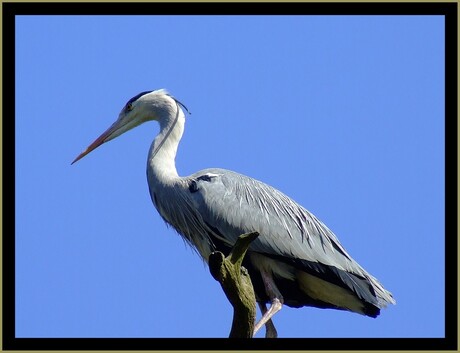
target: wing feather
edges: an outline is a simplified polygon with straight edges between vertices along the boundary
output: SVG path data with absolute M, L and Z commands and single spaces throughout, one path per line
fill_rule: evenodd
M 241 233 L 252 231 L 259 231 L 262 235 L 250 246 L 255 250 L 273 255 L 294 254 L 298 258 L 334 266 L 340 269 L 360 272 L 351 258 L 330 230 L 310 212 L 279 191 L 264 183 L 237 173 L 220 169 L 208 169 L 200 173 L 211 173 L 217 176 L 210 181 L 198 181 L 198 191 L 192 195 L 196 206 L 205 221 L 220 229 L 227 238 L 229 244 L 233 244 Z M 279 249 L 275 254 L 274 249 Z
M 379 303 L 394 302 L 390 293 L 386 291 L 376 279 L 365 271 L 346 251 L 333 232 L 310 212 L 281 192 L 262 182 L 234 172 L 222 169 L 207 169 L 189 177 L 196 180 L 199 175 L 212 174 L 214 178 L 198 181 L 198 191 L 192 194 L 193 201 L 204 222 L 219 230 L 229 245 L 234 244 L 240 234 L 257 231 L 261 234 L 250 246 L 250 250 L 280 258 L 283 257 L 325 265 L 341 270 L 338 276 L 352 288 L 362 287 L 362 283 L 353 276 L 347 276 L 343 271 L 364 279 L 371 283 Z

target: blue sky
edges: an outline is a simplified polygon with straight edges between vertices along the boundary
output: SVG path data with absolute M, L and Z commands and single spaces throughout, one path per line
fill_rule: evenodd
M 211 166 L 231 169 L 273 185 L 307 208 L 331 228 L 351 255 L 393 293 L 398 303 L 383 311 L 377 320 L 335 310 L 283 308 L 274 318 L 280 337 L 444 337 L 444 18 L 439 16 L 18 16 L 16 28 L 16 337 L 228 337 L 233 312 L 221 289 L 199 258 L 171 228 L 167 228 L 151 203 L 145 175 L 147 151 L 159 127 L 152 121 L 102 146 L 71 167 L 70 162 L 115 120 L 126 101 L 141 91 L 166 88 L 191 110 L 176 161 L 179 174 L 186 175 Z

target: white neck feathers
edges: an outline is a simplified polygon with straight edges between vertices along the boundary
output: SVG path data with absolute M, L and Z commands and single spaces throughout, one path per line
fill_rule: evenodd
M 173 182 L 173 180 L 178 178 L 178 175 L 175 164 L 175 158 L 180 140 L 183 134 L 185 121 L 184 113 L 176 103 L 174 106 L 170 106 L 169 109 L 162 111 L 158 119 L 160 126 L 160 131 L 154 140 L 149 150 L 148 163 L 147 167 L 148 171 L 155 182 L 166 184 Z

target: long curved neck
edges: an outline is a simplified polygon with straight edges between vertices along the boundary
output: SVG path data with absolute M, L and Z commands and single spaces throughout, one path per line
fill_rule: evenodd
M 149 152 L 147 168 L 150 175 L 157 183 L 168 184 L 179 177 L 175 165 L 175 159 L 179 142 L 183 134 L 185 121 L 184 113 L 177 105 L 173 112 L 172 110 L 164 111 L 163 116 L 160 116 L 158 120 L 160 124 L 160 131 L 151 145 Z

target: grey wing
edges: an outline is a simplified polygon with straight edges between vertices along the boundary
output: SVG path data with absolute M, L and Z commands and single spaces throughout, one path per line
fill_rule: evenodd
M 257 231 L 262 235 L 251 244 L 252 250 L 275 255 L 288 256 L 321 263 L 334 266 L 344 270 L 353 272 L 354 262 L 339 243 L 336 237 L 327 227 L 308 211 L 280 192 L 266 184 L 240 174 L 218 169 L 208 169 L 205 174 L 210 178 L 199 178 L 197 185 L 197 191 L 194 195 L 196 205 L 205 222 L 220 230 L 229 244 L 233 244 L 240 234 L 251 231 Z
M 233 245 L 240 234 L 257 230 L 261 234 L 250 246 L 251 250 L 265 254 L 293 259 L 303 260 L 333 267 L 346 272 L 368 279 L 374 288 L 378 298 L 386 302 L 393 302 L 390 293 L 386 291 L 376 279 L 369 274 L 347 253 L 334 234 L 319 220 L 311 213 L 281 192 L 266 184 L 243 175 L 223 169 L 208 169 L 199 173 L 199 179 L 195 174 L 196 190 L 192 195 L 195 206 L 199 211 L 204 221 L 211 227 L 218 230 L 224 241 L 229 245 Z

